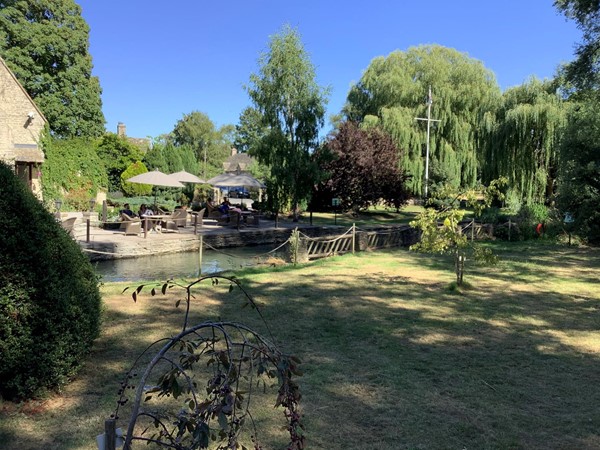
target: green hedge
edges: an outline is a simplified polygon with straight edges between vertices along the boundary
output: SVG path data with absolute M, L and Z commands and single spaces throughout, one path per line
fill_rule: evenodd
M 64 385 L 76 371 L 99 333 L 101 301 L 97 278 L 89 261 L 75 242 L 5 164 L 0 163 L 0 395 L 8 399 L 30 398 Z

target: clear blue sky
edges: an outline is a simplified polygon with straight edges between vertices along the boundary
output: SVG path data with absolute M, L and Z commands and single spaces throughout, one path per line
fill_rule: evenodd
M 116 132 L 118 121 L 126 124 L 128 137 L 155 137 L 171 131 L 184 114 L 197 110 L 206 113 L 216 125 L 237 124 L 240 112 L 251 103 L 243 86 L 248 83 L 250 74 L 257 71 L 258 56 L 268 48 L 269 37 L 279 32 L 285 23 L 296 27 L 316 69 L 318 84 L 332 88 L 326 116 L 338 113 L 343 105 L 350 86 L 358 80 L 373 58 L 422 44 L 437 44 L 456 49 L 480 61 L 493 72 L 502 89 L 521 84 L 530 77 L 552 78 L 559 64 L 573 60 L 574 45 L 581 40 L 581 34 L 572 21 L 567 21 L 552 5 L 552 0 L 441 0 L 419 1 L 381 0 L 361 1 L 301 0 L 225 0 L 218 2 L 195 0 L 175 0 L 171 2 L 132 0 L 76 0 L 82 8 L 83 17 L 90 26 L 90 50 L 94 65 L 93 74 L 99 77 L 103 92 L 102 97 L 107 131 Z

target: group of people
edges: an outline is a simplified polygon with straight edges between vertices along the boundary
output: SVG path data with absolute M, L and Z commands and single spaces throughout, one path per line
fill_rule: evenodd
M 146 205 L 144 204 L 141 205 L 139 210 L 137 214 L 132 211 L 129 204 L 125 203 L 123 208 L 119 211 L 121 214 L 125 214 L 128 216 L 132 218 L 139 217 L 145 217 L 149 216 L 154 215 L 154 211 Z
M 212 210 L 217 209 L 222 215 L 226 215 L 231 211 L 242 213 L 242 210 L 236 206 L 232 206 L 232 205 L 226 196 L 222 202 L 219 206 L 216 206 L 212 199 L 210 197 L 207 201 L 207 209 Z

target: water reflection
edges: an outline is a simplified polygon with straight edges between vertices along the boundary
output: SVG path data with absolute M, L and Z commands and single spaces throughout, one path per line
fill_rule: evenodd
M 166 254 L 125 259 L 119 259 L 94 262 L 97 274 L 101 276 L 102 281 L 108 282 L 131 281 L 166 280 L 170 278 L 181 278 L 192 279 L 200 277 L 200 260 L 198 252 L 186 252 L 182 253 Z M 202 275 L 220 272 L 226 270 L 233 270 L 255 265 L 267 257 L 266 253 L 274 249 L 272 247 L 256 246 L 254 247 L 246 247 L 226 249 L 222 251 L 204 250 L 202 257 Z

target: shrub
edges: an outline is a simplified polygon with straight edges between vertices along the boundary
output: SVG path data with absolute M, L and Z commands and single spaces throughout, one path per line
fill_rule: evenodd
M 0 395 L 10 400 L 38 396 L 46 390 L 60 387 L 74 374 L 99 331 L 101 302 L 97 279 L 90 263 L 78 246 L 34 197 L 23 182 L 4 164 L 0 163 L 0 226 L 3 231 L 0 241 Z
M 536 226 L 540 223 L 544 223 L 548 220 L 549 214 L 548 208 L 544 205 L 540 204 L 523 205 L 517 216 L 517 220 L 519 223 L 524 239 L 530 239 L 536 237 L 536 231 L 535 233 Z

